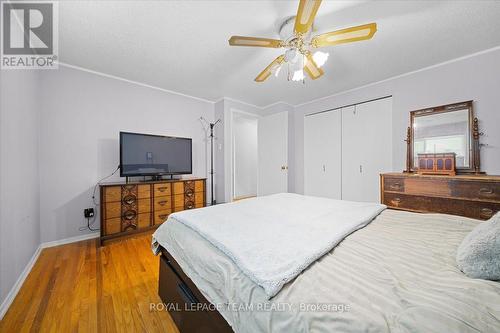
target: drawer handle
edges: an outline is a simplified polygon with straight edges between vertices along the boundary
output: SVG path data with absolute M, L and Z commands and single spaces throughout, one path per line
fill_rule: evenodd
M 124 197 L 123 201 L 125 204 L 130 205 L 134 203 L 136 199 L 135 196 L 132 195 L 128 195 Z
M 159 201 L 158 204 L 162 206 L 163 206 L 169 202 L 165 200 L 163 201 Z
M 400 203 L 401 201 L 401 199 L 399 198 L 395 198 L 392 200 L 391 201 L 392 204 L 396 204 L 396 205 Z
M 480 212 L 481 216 L 481 217 L 490 218 L 493 216 L 493 210 L 488 208 L 481 208 Z
M 390 185 L 390 189 L 394 189 L 397 190 L 401 188 L 401 184 L 399 183 L 395 183 Z
M 126 212 L 125 212 L 123 217 L 127 220 L 131 220 L 135 218 L 136 216 L 136 212 L 134 211 L 128 211 Z
M 167 187 L 161 187 L 157 188 L 159 190 L 157 191 L 164 192 L 169 188 Z
M 494 190 L 491 188 L 481 188 L 479 191 L 480 194 L 490 195 L 494 193 Z
M 165 219 L 164 218 L 168 217 L 169 214 L 161 214 L 163 215 L 159 215 L 157 216 L 161 219 Z

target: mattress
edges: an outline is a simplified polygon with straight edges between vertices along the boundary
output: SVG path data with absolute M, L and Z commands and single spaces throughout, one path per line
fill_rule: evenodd
M 500 332 L 500 282 L 471 279 L 460 272 L 455 263 L 456 250 L 462 239 L 480 222 L 467 218 L 438 214 L 421 214 L 390 210 L 385 210 L 372 223 L 350 235 L 335 248 L 313 264 L 285 286 L 276 296 L 268 301 L 263 289 L 254 283 L 225 255 L 194 231 L 180 223 L 171 223 L 157 240 L 174 258 L 207 299 L 212 303 L 236 332 L 461 332 Z

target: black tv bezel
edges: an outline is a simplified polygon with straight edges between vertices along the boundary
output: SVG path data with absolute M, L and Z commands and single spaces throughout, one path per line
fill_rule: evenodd
M 135 177 L 152 176 L 179 175 L 192 174 L 193 167 L 192 146 L 192 138 L 181 137 L 161 135 L 158 135 L 142 133 L 128 132 L 120 131 L 120 177 Z M 121 134 L 134 135 L 147 136 L 164 138 L 177 139 L 189 140 L 190 144 L 190 170 L 187 171 L 173 172 L 145 173 L 129 174 L 124 174 L 122 166 L 123 166 L 122 156 L 123 154 L 123 135 Z

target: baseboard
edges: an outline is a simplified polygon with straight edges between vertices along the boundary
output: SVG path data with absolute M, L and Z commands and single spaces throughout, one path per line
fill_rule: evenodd
M 27 264 L 17 280 L 9 292 L 7 296 L 0 306 L 0 320 L 3 318 L 19 291 L 28 275 L 29 275 L 40 254 L 42 249 L 71 243 L 85 240 L 97 238 L 100 236 L 99 232 L 95 232 L 93 233 L 87 234 L 63 239 L 54 241 L 41 243 Z
M 62 245 L 76 242 L 91 239 L 97 238 L 101 235 L 100 234 L 99 232 L 96 232 L 92 233 L 76 236 L 63 239 L 54 241 L 46 242 L 45 242 L 41 244 L 41 248 L 47 248 Z
M 15 283 L 7 295 L 7 296 L 0 306 L 0 320 L 3 318 L 16 296 L 37 260 L 41 252 L 42 248 L 43 247 L 39 246 L 27 264 Z

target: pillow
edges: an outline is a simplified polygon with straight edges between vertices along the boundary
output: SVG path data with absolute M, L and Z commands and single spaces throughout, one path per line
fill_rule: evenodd
M 475 278 L 491 280 L 500 280 L 500 211 L 487 221 L 479 224 L 466 236 L 458 247 L 456 259 L 457 264 L 461 271 L 471 278 Z

